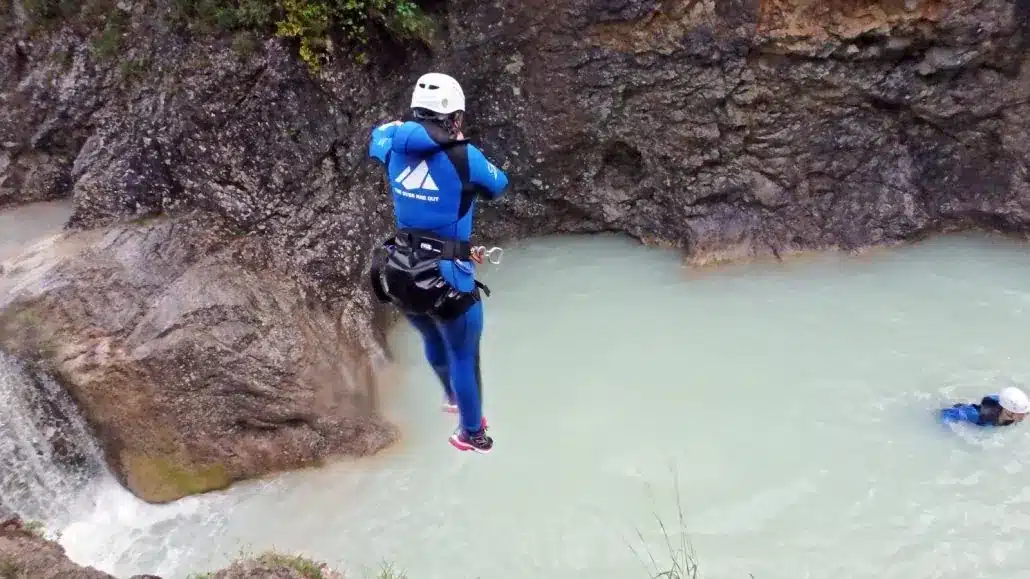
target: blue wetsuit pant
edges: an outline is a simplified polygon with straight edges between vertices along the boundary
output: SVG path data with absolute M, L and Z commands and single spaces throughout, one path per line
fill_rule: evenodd
M 423 339 L 426 359 L 439 377 L 449 401 L 458 403 L 461 425 L 466 431 L 475 432 L 480 429 L 482 417 L 482 395 L 479 356 L 479 347 L 483 326 L 483 303 L 477 300 L 465 313 L 455 319 L 446 321 L 427 316 L 407 315 L 408 320 L 419 332 Z

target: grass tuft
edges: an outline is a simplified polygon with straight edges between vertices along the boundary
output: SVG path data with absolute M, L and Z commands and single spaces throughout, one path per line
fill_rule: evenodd
M 660 528 L 667 552 L 668 561 L 659 563 L 650 549 L 641 531 L 636 528 L 636 535 L 645 549 L 646 559 L 650 564 L 649 568 L 645 562 L 645 568 L 650 579 L 701 579 L 695 550 L 689 541 L 679 484 L 678 473 L 673 468 L 677 514 L 677 522 L 679 528 L 674 537 L 672 532 L 655 509 L 651 511 Z M 628 546 L 643 562 L 644 558 L 633 547 L 627 543 Z M 654 501 L 652 493 L 652 505 Z

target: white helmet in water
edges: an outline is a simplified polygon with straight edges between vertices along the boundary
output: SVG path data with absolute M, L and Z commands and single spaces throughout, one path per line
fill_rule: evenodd
M 421 76 L 417 81 L 412 94 L 411 109 L 422 108 L 444 115 L 465 110 L 465 99 L 463 91 L 457 80 L 448 75 L 440 73 L 428 73 Z
M 999 393 L 999 403 L 1002 408 L 1016 414 L 1025 414 L 1030 412 L 1030 400 L 1024 392 L 1018 388 L 1014 387 L 1006 387 Z

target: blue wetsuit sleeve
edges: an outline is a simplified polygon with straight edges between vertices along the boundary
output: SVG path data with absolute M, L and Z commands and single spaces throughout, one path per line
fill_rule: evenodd
M 399 121 L 394 121 L 376 127 L 372 130 L 369 145 L 369 156 L 383 164 L 387 164 L 389 155 L 391 148 L 393 135 L 397 127 L 403 124 Z
M 500 169 L 491 163 L 479 149 L 472 145 L 468 145 L 467 154 L 469 165 L 469 179 L 472 184 L 485 191 L 486 196 L 490 199 L 497 199 L 504 193 L 509 184 L 507 175 Z
M 945 423 L 962 422 L 970 422 L 975 424 L 979 419 L 979 413 L 973 405 L 967 404 L 961 404 L 949 408 L 941 409 L 939 416 L 940 420 Z

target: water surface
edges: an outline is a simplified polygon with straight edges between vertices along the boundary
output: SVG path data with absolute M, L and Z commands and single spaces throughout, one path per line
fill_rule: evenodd
M 933 422 L 933 411 L 953 400 L 976 399 L 1006 384 L 1030 384 L 1030 254 L 1026 245 L 973 235 L 942 238 L 916 246 L 855 257 L 822 255 L 786 264 L 746 265 L 694 272 L 681 266 L 678 255 L 613 237 L 540 239 L 508 248 L 503 264 L 482 268 L 494 294 L 486 302 L 487 327 L 482 351 L 487 413 L 497 449 L 489 456 L 457 452 L 446 443 L 456 419 L 439 411 L 440 390 L 423 360 L 417 336 L 402 326 L 391 336 L 404 379 L 385 396 L 388 412 L 406 431 L 402 443 L 379 456 L 234 486 L 229 490 L 162 506 L 145 505 L 105 480 L 94 508 L 64 529 L 62 542 L 75 559 L 123 576 L 145 571 L 176 578 L 221 567 L 240 552 L 274 548 L 302 552 L 359 575 L 387 559 L 416 579 L 647 578 L 646 547 L 661 564 L 669 558 L 655 514 L 678 533 L 676 498 L 681 498 L 685 525 L 707 578 L 805 579 L 1017 578 L 1030 576 L 1030 554 L 1024 539 L 1030 529 L 1030 426 L 993 430 L 949 429 Z
M 13 258 L 33 243 L 51 235 L 59 233 L 73 212 L 73 204 L 67 200 L 33 203 L 0 211 L 0 262 Z

